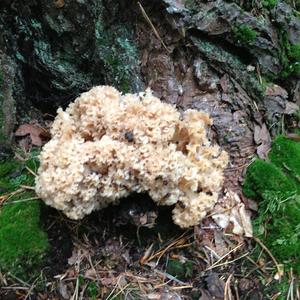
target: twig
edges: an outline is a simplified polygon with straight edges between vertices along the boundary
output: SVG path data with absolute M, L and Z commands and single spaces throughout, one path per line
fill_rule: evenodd
M 27 298 L 30 297 L 31 293 L 36 285 L 36 281 L 37 282 L 39 278 L 38 276 L 32 284 L 30 288 L 27 293 L 27 294 L 24 299 L 25 300 L 29 299 Z
M 167 246 L 164 249 L 160 250 L 151 256 L 147 261 L 150 261 L 154 259 L 154 258 L 158 258 L 158 262 L 164 254 L 174 246 L 178 244 L 179 244 L 178 246 L 183 244 L 187 238 L 187 237 L 183 236 L 188 232 L 184 232 L 184 233 L 172 242 Z
M 27 283 L 14 275 L 10 273 L 7 274 L 7 275 L 12 278 L 16 280 L 26 286 L 30 288 L 31 286 Z
M 172 287 L 169 289 L 174 290 L 178 290 L 187 289 L 191 289 L 194 287 L 191 285 L 183 285 L 185 286 Z
M 152 243 L 146 250 L 144 255 L 140 258 L 140 263 L 141 265 L 145 264 L 145 263 L 148 259 L 152 251 L 153 247 L 154 244 Z
M 32 186 L 24 185 L 20 185 L 21 188 L 27 190 L 31 190 L 35 191 L 35 188 Z
M 30 289 L 29 287 L 14 286 L 11 286 L 7 287 L 1 287 L 2 290 L 26 290 L 26 291 Z
M 129 283 L 127 284 L 123 287 L 121 287 L 121 289 L 114 295 L 113 296 L 113 297 L 108 300 L 113 300 L 114 299 L 128 287 L 129 287 L 131 283 Z
M 246 258 L 253 264 L 257 267 L 256 268 L 252 270 L 248 273 L 247 273 L 245 277 L 247 277 L 254 271 L 259 269 L 265 276 L 268 276 L 269 275 L 266 271 L 262 269 L 260 265 L 255 262 L 251 257 L 247 256 Z
M 108 299 L 112 300 L 110 298 L 112 294 L 113 296 L 113 294 L 117 287 L 121 278 L 121 276 L 119 276 L 116 284 L 113 289 L 110 293 L 106 298 L 105 300 L 110 300 Z
M 291 268 L 290 274 L 291 272 L 291 281 L 289 287 L 287 298 L 287 300 L 294 300 L 294 292 L 293 294 L 294 288 L 294 278 L 293 273 Z
M 226 280 L 224 292 L 224 300 L 232 300 L 233 298 L 232 299 L 232 294 L 230 288 L 230 282 L 233 275 L 234 274 L 230 274 L 227 280 Z
M 217 261 L 205 270 L 207 271 L 213 268 L 217 265 L 225 258 L 233 252 L 237 250 L 239 248 L 245 244 L 243 243 L 241 243 L 224 255 Z
M 30 197 L 32 198 L 27 198 L 25 199 L 12 201 L 4 203 L 3 205 L 8 205 L 17 203 L 30 201 L 40 199 L 39 197 Z
M 37 177 L 37 174 L 27 166 L 25 166 L 26 170 L 30 173 L 35 177 Z
M 260 240 L 261 239 L 259 239 L 255 237 L 252 238 L 262 247 L 262 248 L 270 257 L 273 261 L 277 269 L 278 274 L 279 278 L 280 279 L 282 275 L 282 269 L 281 269 L 279 264 L 273 255 L 270 251 Z
M 153 31 L 155 35 L 159 40 L 164 48 L 165 48 L 168 53 L 171 53 L 171 51 L 169 50 L 160 36 L 158 32 L 150 19 L 147 14 L 140 2 L 138 2 L 138 4 L 143 16 L 145 19 L 149 24 Z
M 156 269 L 154 269 L 154 272 L 173 281 L 174 281 L 184 286 L 186 286 L 188 285 L 175 277 L 165 272 L 160 271 Z
M 217 258 L 219 261 L 220 257 L 216 252 L 217 251 L 215 251 L 206 245 L 205 244 L 204 248 L 209 250 L 211 253 L 210 257 L 215 256 L 213 257 Z
M 210 268 L 206 269 L 207 272 L 207 270 L 211 270 L 211 269 L 219 267 L 230 264 L 250 254 L 248 253 L 250 252 L 247 252 L 245 253 L 239 257 L 236 258 L 230 261 L 227 261 L 221 264 L 214 265 L 213 267 L 208 267 Z
M 76 282 L 75 290 L 72 296 L 71 300 L 78 300 L 79 283 L 79 277 L 77 277 Z
M 0 197 L 0 205 L 1 205 L 6 201 L 15 195 L 19 193 L 24 192 L 24 189 L 19 189 L 15 191 L 7 194 L 5 194 L 1 196 Z

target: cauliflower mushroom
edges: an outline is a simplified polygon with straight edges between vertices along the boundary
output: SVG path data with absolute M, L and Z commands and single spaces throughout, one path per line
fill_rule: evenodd
M 36 182 L 36 192 L 47 204 L 61 211 L 71 219 L 80 219 L 94 211 L 115 203 L 134 192 L 140 193 L 147 192 L 158 205 L 175 205 L 173 212 L 173 219 L 176 224 L 183 228 L 195 225 L 213 208 L 223 183 L 223 173 L 228 161 L 228 155 L 216 145 L 211 145 L 206 135 L 206 130 L 213 122 L 206 113 L 190 109 L 181 114 L 174 106 L 161 102 L 149 89 L 143 93 L 123 95 L 111 86 L 97 86 L 79 96 L 65 111 L 59 109 L 51 130 L 52 139 L 44 146 L 40 156 L 41 161 Z

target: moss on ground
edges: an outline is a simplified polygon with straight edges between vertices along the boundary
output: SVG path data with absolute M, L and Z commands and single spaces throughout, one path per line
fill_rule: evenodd
M 167 264 L 167 273 L 168 273 L 175 277 L 182 279 L 187 279 L 192 277 L 193 273 L 193 263 L 190 261 L 182 262 L 178 261 L 180 260 L 170 259 Z
M 96 283 L 92 281 L 88 283 L 87 288 L 87 293 L 88 297 L 92 300 L 96 300 L 99 292 L 98 293 L 99 289 Z
M 269 154 L 269 157 L 272 163 L 282 170 L 289 178 L 293 178 L 295 180 L 297 188 L 300 189 L 300 143 L 290 139 L 280 136 L 274 142 L 271 150 Z
M 290 179 L 275 165 L 271 163 L 261 160 L 257 160 L 249 166 L 247 170 L 247 174 L 244 183 L 244 192 L 247 197 L 252 198 L 263 198 L 262 195 L 266 192 L 278 193 L 278 195 L 282 197 L 289 196 L 295 193 L 297 189 L 295 183 Z
M 38 166 L 38 162 L 36 157 L 36 153 L 32 153 L 27 161 L 21 162 L 12 160 L 1 163 L 0 168 L 0 188 L 4 190 L 2 198 L 8 196 L 0 209 L 0 271 L 5 272 L 9 272 L 24 279 L 27 279 L 32 276 L 37 275 L 43 261 L 43 258 L 48 247 L 48 243 L 47 234 L 40 228 L 40 202 L 37 200 L 33 191 L 21 190 L 21 185 L 34 186 L 34 176 L 26 169 L 29 168 L 35 172 Z
M 258 217 L 254 220 L 255 230 L 258 237 L 261 238 L 276 258 L 288 268 L 292 267 L 295 272 L 300 276 L 300 259 L 299 255 L 300 251 L 300 183 L 299 179 L 300 171 L 300 143 L 282 136 L 279 136 L 273 143 L 269 156 L 270 162 L 266 162 L 261 160 L 257 160 L 248 167 L 244 184 L 244 192 L 247 197 L 253 198 L 259 200 L 259 206 Z

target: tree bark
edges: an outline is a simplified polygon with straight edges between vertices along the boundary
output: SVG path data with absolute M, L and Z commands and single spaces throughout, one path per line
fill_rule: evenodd
M 19 1 L 4 1 L 0 5 L 0 45 L 2 50 L 15 66 L 14 79 L 10 84 L 11 94 L 16 104 L 18 123 L 24 122 L 35 111 L 40 118 L 44 112 L 52 113 L 60 106 L 65 106 L 83 91 L 100 84 L 112 85 L 124 92 L 135 92 L 149 87 L 164 101 L 174 104 L 181 110 L 192 108 L 207 111 L 215 121 L 209 137 L 224 147 L 230 154 L 230 164 L 227 170 L 225 186 L 238 191 L 242 177 L 242 172 L 254 155 L 265 156 L 270 146 L 271 137 L 282 132 L 283 116 L 295 113 L 300 103 L 299 63 L 300 57 L 300 27 L 299 12 L 284 0 L 271 7 L 258 1 L 245 1 L 237 1 L 163 0 L 147 1 L 79 0 L 58 0 L 54 1 L 36 0 L 27 2 Z

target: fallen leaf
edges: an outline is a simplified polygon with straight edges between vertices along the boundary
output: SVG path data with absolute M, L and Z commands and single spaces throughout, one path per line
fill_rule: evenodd
M 67 286 L 63 281 L 59 281 L 58 286 L 58 290 L 60 294 L 63 298 L 64 299 L 70 299 L 71 295 L 68 292 Z
M 256 125 L 255 124 L 254 131 L 254 140 L 256 144 L 267 143 L 265 144 L 271 143 L 271 138 L 268 130 L 266 124 L 262 124 L 262 126 Z
M 255 125 L 254 130 L 254 140 L 257 145 L 258 145 L 257 149 L 257 153 L 260 158 L 266 158 L 268 152 L 271 146 L 271 139 L 270 134 L 265 123 L 260 126 L 261 125 Z
M 240 198 L 235 192 L 231 191 L 227 191 L 223 199 L 222 203 L 215 206 L 214 212 L 212 216 L 213 220 L 222 228 L 225 229 L 232 222 L 233 226 L 232 232 L 237 235 L 244 235 L 247 237 L 252 237 L 253 233 L 251 221 L 249 213 L 246 211 L 244 203 L 242 202 Z
M 295 103 L 288 101 L 286 103 L 285 111 L 284 109 L 284 114 L 290 115 L 294 113 L 299 110 L 299 106 Z
M 210 273 L 206 278 L 205 280 L 208 288 L 208 290 L 212 297 L 212 299 L 223 299 L 224 293 L 225 284 L 223 280 L 222 281 L 216 273 Z
M 201 300 L 211 300 L 213 299 L 207 291 L 203 289 L 200 289 L 201 295 L 202 296 L 198 299 Z
M 266 158 L 271 147 L 271 144 L 267 144 L 263 143 L 264 144 L 259 145 L 256 150 L 257 154 L 259 158 L 264 159 Z
M 32 144 L 36 146 L 40 146 L 42 145 L 42 141 L 41 136 L 43 135 L 44 131 L 44 129 L 32 124 L 23 124 L 22 126 L 21 124 L 17 130 L 16 129 L 15 136 L 23 137 L 22 136 L 30 135 L 31 140 Z
M 269 96 L 280 96 L 285 99 L 289 98 L 288 97 L 288 92 L 286 90 L 279 86 L 274 84 L 275 85 L 268 86 L 265 92 L 266 95 Z
M 116 283 L 117 279 L 116 281 L 116 278 L 107 278 L 103 277 L 105 278 L 100 278 L 100 280 L 101 284 L 105 286 L 109 286 Z
M 97 278 L 97 274 L 95 270 L 96 269 L 89 269 L 85 271 L 85 277 L 90 278 L 96 279 Z
M 226 254 L 228 250 L 227 247 L 227 246 L 224 240 L 224 234 L 217 230 L 214 230 L 214 235 L 215 249 L 214 249 L 219 256 L 222 256 Z

